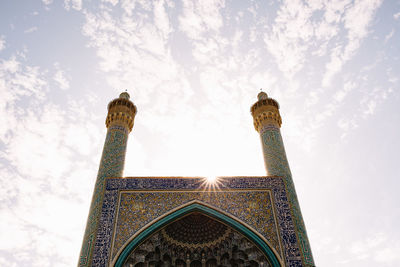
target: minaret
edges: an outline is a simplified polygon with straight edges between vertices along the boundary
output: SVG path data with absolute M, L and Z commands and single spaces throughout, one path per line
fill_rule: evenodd
M 277 101 L 271 98 L 264 92 L 260 92 L 258 95 L 258 100 L 251 108 L 251 113 L 253 117 L 254 126 L 257 132 L 259 132 L 261 139 L 265 165 L 268 176 L 280 176 L 285 179 L 289 201 L 291 205 L 291 212 L 296 229 L 296 236 L 300 249 L 301 258 L 304 266 L 315 266 L 313 259 L 309 242 L 300 209 L 296 193 L 289 166 L 286 155 L 280 129 L 282 121 L 279 111 L 279 105 Z
M 129 100 L 130 96 L 127 92 L 122 92 L 118 98 L 111 101 L 108 105 L 108 114 L 106 120 L 107 133 L 99 168 L 92 199 L 81 251 L 78 266 L 81 267 L 92 266 L 92 257 L 96 244 L 94 244 L 98 230 L 98 226 L 100 217 L 101 206 L 103 202 L 105 178 L 110 177 L 122 177 L 123 173 L 128 136 L 133 127 L 135 116 L 137 112 L 136 106 Z

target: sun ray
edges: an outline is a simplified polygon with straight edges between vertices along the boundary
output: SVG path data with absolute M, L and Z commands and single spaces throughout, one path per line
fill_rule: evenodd
M 217 176 L 213 175 L 206 175 L 208 176 L 204 176 L 203 179 L 201 188 L 203 188 L 203 192 L 209 191 L 212 192 L 218 191 L 220 190 L 220 186 L 222 181 L 222 177 Z

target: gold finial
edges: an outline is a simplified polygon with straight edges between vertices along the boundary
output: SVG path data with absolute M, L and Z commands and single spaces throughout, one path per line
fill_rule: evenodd
M 257 96 L 258 100 L 264 100 L 268 99 L 268 95 L 264 92 L 262 88 L 260 88 L 260 92 Z
M 126 89 L 124 93 L 123 91 L 119 96 L 119 98 L 121 98 L 129 100 L 130 99 L 130 95 L 128 93 Z

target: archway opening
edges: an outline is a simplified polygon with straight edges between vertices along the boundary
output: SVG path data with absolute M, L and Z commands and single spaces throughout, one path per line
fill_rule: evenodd
M 229 217 L 201 204 L 195 203 L 174 212 L 161 219 L 146 229 L 129 243 L 119 256 L 115 267 L 140 267 L 144 266 L 161 267 L 171 267 L 175 266 L 184 267 L 220 267 L 224 266 L 241 267 L 271 266 L 276 267 L 281 266 L 275 255 L 269 247 L 260 237 L 243 225 Z

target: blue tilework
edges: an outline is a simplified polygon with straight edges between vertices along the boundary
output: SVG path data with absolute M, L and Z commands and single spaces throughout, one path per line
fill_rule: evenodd
M 286 192 L 285 184 L 282 178 L 278 177 L 228 177 L 221 179 L 220 186 L 221 193 L 203 191 L 203 178 L 132 178 L 106 179 L 106 185 L 102 208 L 93 256 L 92 266 L 108 266 L 111 256 L 115 254 L 119 247 L 126 245 L 126 240 L 136 232 L 142 229 L 145 224 L 157 218 L 166 212 L 191 200 L 199 200 L 224 211 L 233 217 L 241 220 L 251 226 L 259 233 L 265 237 L 278 252 L 283 254 L 287 266 L 302 266 L 301 258 Z M 114 246 L 115 250 L 111 251 L 113 235 L 115 235 Z M 138 217 L 141 210 L 144 210 L 142 217 Z M 167 193 L 173 190 L 187 191 Z M 276 218 L 276 224 L 273 215 L 274 211 Z M 119 208 L 118 218 L 115 217 Z M 114 224 L 116 229 L 114 234 Z
M 297 197 L 285 151 L 281 134 L 280 129 L 273 125 L 267 125 L 260 130 L 260 134 L 262 142 L 265 162 L 268 175 L 275 175 L 284 177 L 287 187 L 289 201 L 291 205 L 293 218 L 295 223 L 297 236 L 301 250 L 303 259 L 306 266 L 315 266 L 312 255 L 305 227 Z
M 236 192 L 230 191 L 222 191 L 206 193 L 199 191 L 195 192 L 191 191 L 179 192 L 160 192 L 148 191 L 146 192 L 133 192 L 121 193 L 120 198 L 120 203 L 116 225 L 116 230 L 112 255 L 115 256 L 118 251 L 128 240 L 134 234 L 148 223 L 171 210 L 195 199 L 219 208 L 244 221 L 251 222 L 251 226 L 259 230 L 262 235 L 266 237 L 270 244 L 279 252 L 280 248 L 276 225 L 274 219 L 271 200 L 269 191 L 255 191 L 251 192 L 247 191 Z
M 96 240 L 96 236 L 98 231 L 102 232 L 103 228 L 98 230 L 98 223 L 102 206 L 104 205 L 103 200 L 105 177 L 118 177 L 122 176 L 124 165 L 127 141 L 129 132 L 124 127 L 118 126 L 110 126 L 108 129 L 101 160 L 93 195 L 88 218 L 85 231 L 84 238 L 81 250 L 79 262 L 79 267 L 83 267 L 90 266 L 90 262 L 95 244 L 92 240 Z

